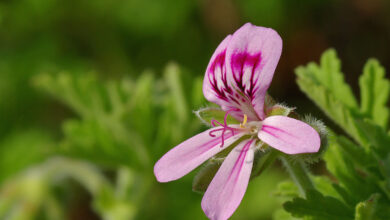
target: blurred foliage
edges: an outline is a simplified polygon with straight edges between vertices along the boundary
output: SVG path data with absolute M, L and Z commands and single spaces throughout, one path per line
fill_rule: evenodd
M 300 194 L 293 195 L 293 200 L 285 203 L 284 208 L 294 216 L 315 219 L 390 219 L 390 196 L 389 159 L 390 155 L 389 146 L 390 137 L 387 129 L 388 123 L 388 109 L 387 104 L 389 93 L 389 80 L 384 78 L 384 69 L 376 60 L 372 59 L 367 62 L 360 78 L 361 98 L 360 107 L 349 86 L 343 81 L 343 75 L 340 70 L 341 66 L 334 50 L 328 50 L 322 55 L 320 64 L 310 63 L 306 67 L 301 66 L 296 69 L 298 86 L 347 134 L 337 134 L 331 131 L 330 146 L 324 156 L 327 169 L 334 181 L 326 181 L 327 176 L 318 177 L 321 182 L 315 182 L 314 187 L 308 190 L 302 195 L 306 198 L 296 197 Z M 291 192 L 290 188 L 282 187 L 279 194 L 287 194 Z M 301 182 L 296 181 L 299 187 Z M 352 140 L 343 135 L 348 135 Z
M 63 204 L 65 200 L 59 200 L 55 195 L 60 193 L 53 189 L 66 179 L 71 178 L 81 184 L 93 197 L 93 203 L 96 210 L 104 219 L 129 219 L 133 218 L 136 212 L 137 194 L 143 193 L 141 192 L 130 194 L 130 191 L 134 184 L 136 176 L 127 169 L 123 168 L 118 170 L 118 178 L 115 188 L 109 181 L 97 168 L 86 162 L 76 161 L 69 159 L 55 157 L 40 165 L 31 168 L 5 183 L 0 195 L 0 217 L 3 219 L 33 219 L 37 218 L 54 219 L 67 219 L 65 212 L 63 208 L 67 204 Z
M 135 81 L 127 78 L 120 81 L 111 80 L 104 82 L 93 73 L 79 76 L 66 73 L 61 73 L 57 75 L 39 74 L 33 80 L 35 86 L 56 98 L 75 112 L 76 116 L 63 122 L 64 137 L 57 143 L 40 133 L 18 133 L 5 140 L 1 162 L 4 178 L 29 165 L 41 161 L 51 155 L 64 155 L 78 160 L 55 158 L 6 182 L 2 190 L 3 210 L 0 214 L 1 218 L 7 216 L 11 219 L 30 219 L 34 216 L 38 218 L 44 212 L 48 219 L 53 219 L 52 214 L 65 217 L 61 200 L 46 205 L 45 201 L 57 199 L 50 189 L 54 183 L 61 183 L 58 178 L 69 177 L 77 180 L 93 197 L 94 209 L 105 219 L 127 219 L 135 217 L 142 207 L 141 203 L 149 196 L 154 180 L 152 168 L 154 161 L 170 148 L 199 129 L 201 125 L 192 114 L 189 105 L 198 106 L 202 104 L 201 80 L 197 79 L 187 86 L 180 77 L 184 75 L 176 64 L 168 64 L 162 79 L 155 79 L 152 73 L 145 73 Z M 96 168 L 89 170 L 90 163 L 95 163 L 112 175 L 116 176 L 116 186 Z M 27 157 L 20 161 L 20 165 L 13 162 L 27 151 Z M 38 191 L 27 182 L 32 178 L 37 182 Z M 32 193 L 37 191 L 33 198 L 24 195 L 26 190 Z M 30 203 L 33 208 L 27 212 L 21 210 L 29 209 Z M 189 89 L 183 91 L 184 86 Z M 83 160 L 89 162 L 77 162 Z
M 111 166 L 126 165 L 138 169 L 150 169 L 153 162 L 173 144 L 192 134 L 200 128 L 200 123 L 191 115 L 190 106 L 199 106 L 203 101 L 201 89 L 197 84 L 201 83 L 200 79 L 195 79 L 193 84 L 185 86 L 180 78 L 183 74 L 177 65 L 173 63 L 167 66 L 162 79 L 155 79 L 151 72 L 145 72 L 135 81 L 126 78 L 119 81 L 108 81 L 103 83 L 92 74 L 79 77 L 64 73 L 54 76 L 47 74 L 38 75 L 34 80 L 35 85 L 52 95 L 68 106 L 78 115 L 80 119 L 70 119 L 64 122 L 63 127 L 65 138 L 60 144 L 60 150 L 62 154 L 89 160 L 102 165 Z M 184 85 L 187 90 L 182 90 Z
M 41 162 L 51 155 L 55 152 L 54 142 L 50 136 L 44 132 L 36 130 L 27 130 L 25 131 L 15 132 L 4 138 L 0 144 L 0 184 L 6 179 L 28 166 Z
M 7 146 L 17 145 L 14 150 L 29 151 L 31 160 L 24 160 L 20 167 L 26 167 L 49 156 L 60 155 L 41 164 L 32 167 L 5 182 L 0 192 L 0 218 L 19 219 L 43 218 L 48 219 L 66 219 L 71 208 L 64 193 L 76 190 L 65 180 L 70 179 L 75 181 L 91 195 L 94 212 L 104 219 L 131 219 L 135 218 L 148 219 L 182 219 L 190 213 L 197 218 L 205 218 L 200 208 L 199 195 L 190 193 L 190 178 L 183 178 L 188 187 L 178 187 L 173 183 L 162 186 L 155 181 L 152 169 L 154 162 L 171 147 L 201 129 L 201 123 L 189 109 L 205 105 L 201 89 L 201 79 L 182 80 L 186 77 L 176 64 L 171 63 L 166 68 L 162 78 L 156 79 L 151 72 L 146 72 L 135 80 L 125 78 L 119 81 L 113 80 L 104 81 L 92 73 L 78 76 L 67 73 L 61 73 L 56 75 L 46 74 L 38 74 L 33 81 L 36 87 L 54 97 L 75 112 L 75 116 L 63 122 L 63 137 L 59 141 L 47 140 L 35 133 L 26 135 L 17 134 L 18 140 L 6 141 Z M 257 191 L 265 195 L 278 180 L 286 178 L 282 174 L 269 172 L 261 182 L 263 192 L 254 187 L 248 189 L 251 195 L 247 197 L 247 204 L 232 218 L 254 218 L 271 216 L 275 208 L 281 205 L 276 198 L 271 197 L 260 213 L 257 206 L 250 205 L 261 202 L 263 198 L 257 196 Z M 43 150 L 44 143 L 50 146 L 45 154 L 37 153 L 40 157 L 33 154 L 34 138 L 39 137 L 38 150 Z M 15 173 L 16 166 L 1 166 L 5 173 Z M 8 155 L 3 155 L 8 159 L 14 159 Z M 10 155 L 14 151 L 6 151 Z

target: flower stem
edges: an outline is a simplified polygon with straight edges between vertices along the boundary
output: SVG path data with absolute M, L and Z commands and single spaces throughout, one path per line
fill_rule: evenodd
M 301 161 L 292 161 L 287 158 L 283 156 L 279 156 L 280 159 L 290 175 L 290 176 L 298 187 L 300 192 L 302 196 L 306 197 L 306 196 L 308 192 L 309 191 L 314 189 L 314 186 L 308 174 L 308 171 L 304 165 Z

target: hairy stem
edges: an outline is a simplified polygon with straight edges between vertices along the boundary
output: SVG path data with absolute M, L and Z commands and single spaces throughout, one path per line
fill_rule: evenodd
M 313 190 L 314 188 L 313 184 L 308 174 L 308 171 L 304 165 L 301 161 L 291 161 L 285 157 L 280 155 L 280 159 L 287 170 L 290 176 L 298 187 L 300 192 L 302 196 L 306 197 L 308 191 Z

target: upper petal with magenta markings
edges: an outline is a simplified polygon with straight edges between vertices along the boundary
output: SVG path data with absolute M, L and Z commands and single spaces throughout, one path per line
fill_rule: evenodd
M 273 30 L 269 28 L 259 27 L 248 23 L 239 29 L 232 35 L 227 36 L 221 43 L 216 50 L 213 55 L 206 70 L 203 86 L 203 91 L 206 99 L 219 105 L 226 111 L 233 110 L 232 115 L 240 121 L 245 113 L 249 120 L 257 120 L 265 118 L 264 111 L 264 101 L 266 92 L 272 80 L 274 72 L 280 57 L 282 48 L 282 41 L 279 35 Z

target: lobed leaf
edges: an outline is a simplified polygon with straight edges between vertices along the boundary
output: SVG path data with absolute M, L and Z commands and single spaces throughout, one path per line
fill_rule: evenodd
M 388 101 L 390 90 L 390 81 L 385 78 L 385 72 L 384 68 L 380 65 L 378 61 L 374 59 L 370 59 L 365 65 L 363 70 L 363 74 L 360 76 L 359 80 L 361 95 L 361 111 L 370 118 L 377 124 L 386 129 L 388 125 L 389 117 L 389 110 L 386 105 Z
M 309 64 L 308 67 L 298 67 L 296 70 L 297 76 L 298 74 L 297 82 L 300 88 L 313 102 L 319 106 L 321 110 L 338 125 L 343 128 L 346 132 L 358 142 L 363 144 L 367 143 L 367 141 L 362 133 L 360 129 L 356 124 L 354 114 L 356 114 L 353 110 L 346 105 L 343 101 L 338 98 L 343 95 L 337 96 L 332 92 L 325 86 L 318 83 L 315 77 L 314 71 L 318 71 L 319 67 L 314 64 Z
M 340 62 L 333 50 L 327 50 L 321 58 L 321 65 L 310 63 L 305 67 L 298 67 L 296 70 L 297 77 L 297 82 L 301 90 L 315 103 L 324 111 L 324 113 L 343 129 L 356 141 L 361 145 L 368 148 L 372 144 L 372 135 L 380 135 L 381 141 L 388 138 L 383 135 L 384 131 L 380 131 L 381 127 L 385 127 L 388 119 L 388 114 L 385 105 L 388 95 L 389 86 L 387 80 L 383 81 L 384 73 L 378 63 L 373 61 L 369 61 L 365 68 L 364 74 L 360 80 L 362 89 L 362 107 L 358 108 L 354 97 L 349 86 L 344 81 L 340 69 Z M 376 148 L 383 149 L 387 142 L 376 143 Z M 366 132 L 374 128 L 375 132 Z M 383 117 L 378 115 L 383 111 Z M 385 93 L 377 96 L 376 93 Z M 375 123 L 369 123 L 371 119 Z
M 368 199 L 357 204 L 355 208 L 355 220 L 385 220 L 390 219 L 390 211 L 388 208 L 390 204 L 382 199 L 381 195 L 377 193 L 371 195 Z
M 344 81 L 340 68 L 340 62 L 334 50 L 328 50 L 322 55 L 320 65 L 310 63 L 305 67 L 297 67 L 296 72 L 298 77 L 297 82 L 302 91 L 325 112 L 325 114 L 344 130 L 355 142 L 343 136 L 339 136 L 331 132 L 330 145 L 324 155 L 327 169 L 335 179 L 335 183 L 331 183 L 322 181 L 315 184 L 315 189 L 324 194 L 324 209 L 315 211 L 314 205 L 309 209 L 299 208 L 298 203 L 302 206 L 309 206 L 309 195 L 306 201 L 298 198 L 291 203 L 287 203 L 285 208 L 295 216 L 311 219 L 343 219 L 335 215 L 326 217 L 326 213 L 319 212 L 327 210 L 328 206 L 325 201 L 331 201 L 325 197 L 331 195 L 340 202 L 344 201 L 345 208 L 349 210 L 356 205 L 355 219 L 388 219 L 388 200 L 390 196 L 390 174 L 389 169 L 390 147 L 390 137 L 386 130 L 388 125 L 389 110 L 386 105 L 388 100 L 390 87 L 389 80 L 385 79 L 385 74 L 384 70 L 377 61 L 372 59 L 368 61 L 364 68 L 363 74 L 360 78 L 361 98 L 361 103 L 359 107 L 349 87 Z M 322 194 L 316 193 L 311 198 L 321 198 Z M 290 205 L 295 202 L 296 206 Z
M 333 142 L 330 146 L 324 156 L 326 163 L 327 169 L 336 177 L 340 184 L 348 193 L 348 194 L 353 200 L 355 204 L 358 202 L 363 200 L 370 196 L 372 192 L 376 192 L 380 191 L 373 177 L 366 174 L 362 174 L 357 172 L 354 160 L 351 160 L 345 153 L 344 148 L 337 142 Z
M 185 93 L 181 70 L 176 64 L 170 63 L 164 73 L 164 78 L 158 80 L 147 70 L 135 81 L 126 78 L 119 81 L 112 81 L 104 82 L 98 79 L 94 74 L 74 75 L 67 73 L 62 73 L 57 75 L 41 74 L 34 79 L 35 85 L 62 102 L 76 113 L 80 118 L 66 121 L 63 126 L 65 137 L 61 144 L 63 153 L 69 156 L 88 159 L 102 165 L 114 167 L 125 165 L 141 169 L 147 169 L 151 167 L 154 160 L 176 144 L 193 134 L 200 126 L 189 110 L 191 101 L 200 102 L 200 98 Z M 188 86 L 189 89 L 198 90 L 198 86 Z
M 353 210 L 347 206 L 339 200 L 333 197 L 328 196 L 324 196 L 317 191 L 309 191 L 306 196 L 306 199 L 299 198 L 295 198 L 291 201 L 284 203 L 285 210 L 292 214 L 293 217 L 307 217 L 314 220 L 325 220 L 334 219 L 345 220 L 349 220 L 353 219 Z
M 374 194 L 367 200 L 363 202 L 358 203 L 355 210 L 355 220 L 374 220 L 379 219 L 375 216 L 377 206 L 380 195 L 381 194 Z
M 337 97 L 340 102 L 350 108 L 357 107 L 357 102 L 355 98 L 349 85 L 345 83 L 343 74 L 341 71 L 341 63 L 337 56 L 336 51 L 331 48 L 323 53 L 320 61 L 320 65 L 313 63 L 309 63 L 307 67 L 298 67 L 296 70 L 298 77 L 303 78 L 309 80 L 314 84 L 318 86 L 322 86 L 330 93 L 334 96 Z

